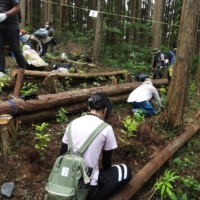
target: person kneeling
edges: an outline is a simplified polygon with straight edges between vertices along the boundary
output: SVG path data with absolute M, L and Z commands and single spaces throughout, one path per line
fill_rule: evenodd
M 127 102 L 131 104 L 133 107 L 132 111 L 133 111 L 134 115 L 138 109 L 141 109 L 146 118 L 147 117 L 156 114 L 156 110 L 152 104 L 151 105 L 150 101 L 155 102 L 157 102 L 160 107 L 163 107 L 161 101 L 160 97 L 157 90 L 152 84 L 152 80 L 148 78 L 147 78 L 141 85 L 134 90 L 132 91 L 127 100 Z

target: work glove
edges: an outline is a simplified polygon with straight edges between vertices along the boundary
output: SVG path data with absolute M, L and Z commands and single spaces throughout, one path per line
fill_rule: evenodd
M 7 17 L 8 16 L 4 13 L 0 13 L 0 22 L 4 21 Z

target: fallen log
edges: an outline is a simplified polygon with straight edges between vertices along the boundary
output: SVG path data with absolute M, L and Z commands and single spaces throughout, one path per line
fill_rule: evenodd
M 25 101 L 21 99 L 17 98 L 9 101 L 5 101 L 1 102 L 0 107 L 0 114 L 12 114 L 14 113 L 19 115 L 24 113 L 28 113 L 35 112 L 47 109 L 51 109 L 56 107 L 60 107 L 72 104 L 74 104 L 86 101 L 91 95 L 97 92 L 101 92 L 105 94 L 109 97 L 116 96 L 120 94 L 125 94 L 129 93 L 141 84 L 141 82 L 132 82 L 134 83 L 129 83 L 119 84 L 111 86 L 107 86 L 95 87 L 89 89 L 85 89 L 72 91 L 62 92 L 57 94 L 39 95 L 39 100 L 33 100 Z M 168 83 L 167 79 L 161 79 L 159 80 L 155 80 L 153 83 L 155 87 L 157 87 L 163 85 L 167 85 Z
M 24 124 L 35 122 L 45 122 L 54 119 L 56 119 L 56 115 L 58 114 L 60 107 L 49 110 L 50 109 L 46 110 L 35 113 L 20 115 L 17 119 L 18 122 Z M 80 102 L 82 103 L 66 106 L 62 107 L 67 111 L 67 114 L 71 114 L 84 112 L 87 111 L 88 107 L 88 106 L 86 102 Z M 112 97 L 110 97 L 110 101 L 113 103 L 124 102 L 127 100 L 129 94 L 123 94 L 125 95 L 120 95 Z
M 134 196 L 139 190 L 150 178 L 155 172 L 159 170 L 170 157 L 180 148 L 194 136 L 200 129 L 200 123 L 199 125 L 200 120 L 199 115 L 196 123 L 194 123 L 188 127 L 184 133 L 177 137 L 165 148 L 155 157 L 147 164 L 134 176 L 129 184 L 109 199 L 110 200 L 127 200 L 133 198 Z
M 24 75 L 24 77 L 45 77 L 49 75 L 50 74 L 57 74 L 58 76 L 58 78 L 64 78 L 68 77 L 74 79 L 84 79 L 98 77 L 107 77 L 120 75 L 124 75 L 128 72 L 126 70 L 122 71 L 105 72 L 91 73 L 82 74 L 74 73 L 63 73 L 53 72 L 39 71 L 25 70 Z M 16 77 L 17 75 L 18 70 L 12 70 L 11 75 L 11 77 Z

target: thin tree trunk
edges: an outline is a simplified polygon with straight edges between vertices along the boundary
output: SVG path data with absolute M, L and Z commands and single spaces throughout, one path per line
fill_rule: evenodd
M 162 0 L 158 0 L 160 1 L 155 1 L 153 15 L 152 31 L 153 35 L 152 44 L 152 48 L 160 48 L 162 43 L 162 19 L 163 9 L 163 5 L 164 1 Z
M 100 54 L 102 39 L 102 18 L 103 18 L 102 14 L 99 12 L 98 13 L 96 25 L 95 35 L 94 44 L 93 58 L 94 59 L 92 59 L 94 63 L 98 63 L 100 60 Z M 101 11 L 102 7 L 102 0 L 98 0 L 97 12 L 98 11 Z
M 26 15 L 26 0 L 22 0 L 20 1 L 21 11 L 21 18 L 20 29 L 24 29 L 25 27 L 26 17 L 25 13 Z

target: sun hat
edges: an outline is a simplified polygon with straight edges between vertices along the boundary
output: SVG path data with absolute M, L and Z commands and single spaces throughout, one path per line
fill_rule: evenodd
M 154 48 L 151 53 L 151 54 L 155 54 L 160 53 L 160 50 L 158 48 Z
M 24 37 L 25 41 L 28 42 L 28 40 L 29 40 L 31 35 L 26 34 Z

